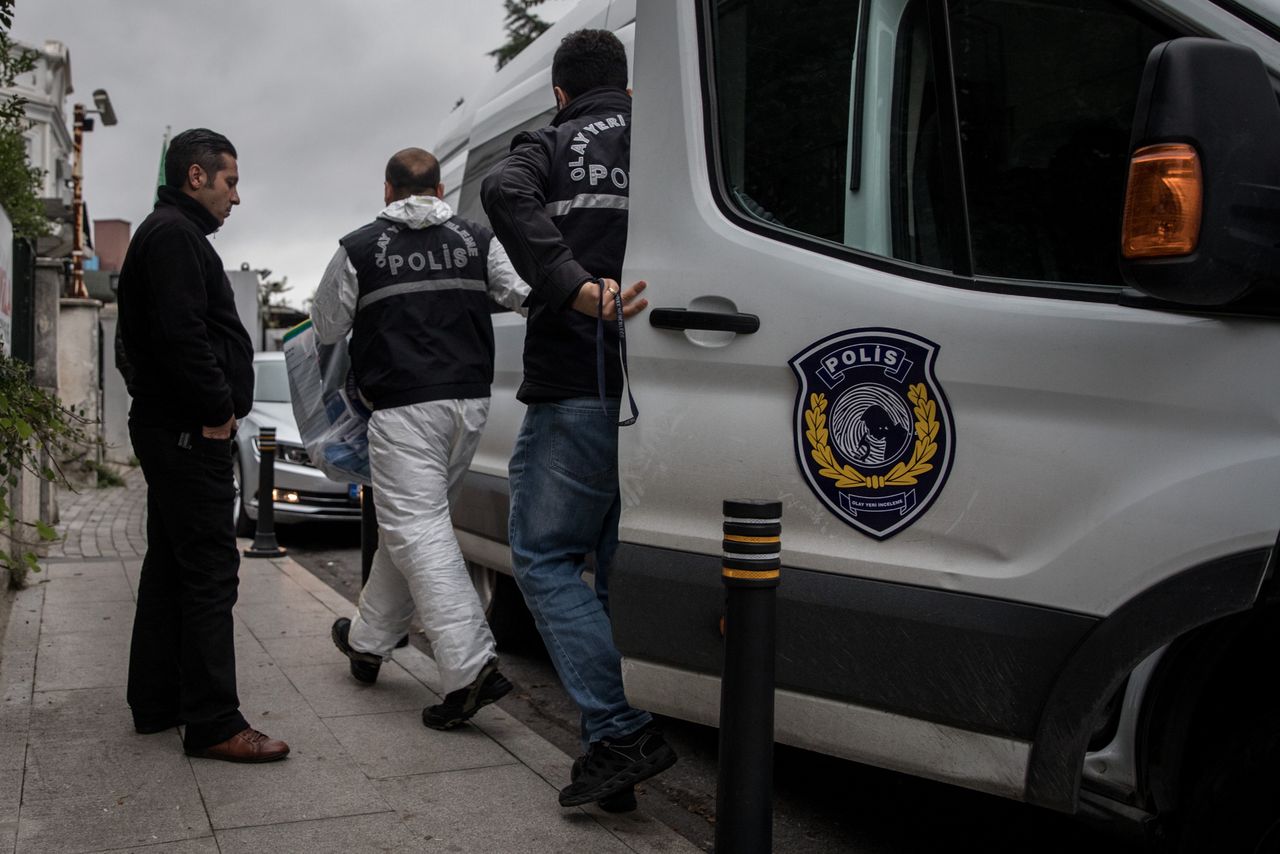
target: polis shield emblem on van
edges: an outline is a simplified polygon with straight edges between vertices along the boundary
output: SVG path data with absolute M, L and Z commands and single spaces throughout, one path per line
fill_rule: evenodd
M 799 384 L 793 428 L 798 465 L 809 487 L 835 516 L 870 537 L 882 541 L 904 530 L 926 511 L 942 490 L 951 468 L 954 444 L 951 412 L 933 371 L 939 347 L 927 340 L 900 330 L 869 328 L 840 332 L 811 346 L 789 360 Z

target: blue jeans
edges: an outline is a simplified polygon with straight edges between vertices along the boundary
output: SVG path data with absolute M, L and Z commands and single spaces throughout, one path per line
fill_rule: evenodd
M 613 400 L 607 415 L 596 398 L 579 398 L 528 406 L 508 471 L 511 492 L 509 536 L 515 577 L 564 686 L 581 711 L 583 736 L 586 743 L 630 735 L 652 720 L 648 713 L 629 707 L 623 692 L 619 652 L 614 644 L 608 612 L 608 574 L 618 543 L 617 531 L 621 505 L 617 474 L 618 402 Z M 595 555 L 595 590 L 582 581 L 588 555 Z

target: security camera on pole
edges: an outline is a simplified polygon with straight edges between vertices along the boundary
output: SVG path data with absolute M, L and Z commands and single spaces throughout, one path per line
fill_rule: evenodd
M 113 126 L 118 122 L 107 91 L 98 88 L 93 94 L 96 110 L 87 110 L 84 104 L 74 104 L 73 119 L 74 163 L 73 168 L 73 196 L 74 226 L 72 260 L 71 296 L 77 298 L 87 298 L 88 294 L 83 275 L 83 227 L 84 209 L 82 191 L 83 166 L 82 161 L 83 133 L 93 131 L 94 119 L 87 117 L 91 112 L 100 115 L 104 126 Z

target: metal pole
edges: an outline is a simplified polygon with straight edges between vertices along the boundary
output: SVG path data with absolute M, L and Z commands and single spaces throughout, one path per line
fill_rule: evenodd
M 775 654 L 775 599 L 780 577 L 781 501 L 736 500 L 724 502 L 722 581 L 726 590 L 725 639 L 721 697 L 715 850 L 721 854 L 767 854 L 772 851 L 772 794 Z
M 378 527 L 373 488 L 371 485 L 362 485 L 360 492 L 361 512 L 361 567 L 362 587 L 367 584 L 378 541 Z
M 74 229 L 73 238 L 71 296 L 77 298 L 87 298 L 88 294 L 83 278 L 83 237 L 82 159 L 83 135 L 85 120 L 85 105 L 76 103 L 73 109 L 73 149 L 74 155 L 73 176 L 73 195 Z
M 258 517 L 254 540 L 250 548 L 244 550 L 244 555 L 250 557 L 277 557 L 285 554 L 286 550 L 278 545 L 274 531 L 274 463 L 276 447 L 276 431 L 274 427 L 262 427 L 258 436 L 258 448 L 260 455 L 258 501 Z

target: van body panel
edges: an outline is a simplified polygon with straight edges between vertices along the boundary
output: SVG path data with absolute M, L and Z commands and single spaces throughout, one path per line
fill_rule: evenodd
M 775 691 L 775 737 L 778 742 L 1015 799 L 1023 799 L 1029 750 L 1027 742 L 963 730 L 822 697 L 781 689 Z M 651 699 L 648 710 L 710 726 L 719 725 L 720 680 L 715 677 L 653 662 L 623 658 L 622 669 L 628 692 Z M 857 733 L 858 750 L 850 750 L 852 733 Z
M 635 146 L 626 280 L 645 279 L 652 306 L 687 308 L 710 298 L 761 318 L 760 332 L 707 343 L 687 334 L 630 323 L 628 338 L 632 380 L 642 416 L 619 442 L 623 490 L 622 541 L 718 555 L 720 531 L 710 523 L 724 498 L 776 497 L 784 501 L 784 559 L 792 566 L 1102 615 L 1161 579 L 1215 555 L 1273 544 L 1277 520 L 1269 498 L 1280 484 L 1280 396 L 1268 391 L 1270 366 L 1280 361 L 1280 336 L 1271 322 L 1135 309 L 1113 304 L 1014 295 L 951 287 L 913 278 L 908 264 L 895 275 L 778 240 L 765 240 L 726 217 L 713 193 L 702 84 L 704 55 L 694 8 L 658 0 L 639 14 L 637 39 L 648 47 L 637 56 L 635 125 L 646 144 Z M 949 401 L 955 427 L 954 459 L 948 482 L 931 508 L 894 538 L 879 543 L 853 530 L 819 502 L 802 477 L 796 460 L 803 430 L 789 359 L 813 343 L 848 328 L 900 329 L 938 344 L 937 377 Z M 1240 500 L 1194 502 L 1195 495 L 1231 496 Z
M 784 565 L 776 597 L 776 686 L 781 689 L 850 700 L 862 706 L 931 721 L 951 727 L 1030 741 L 1034 737 L 1046 699 L 1064 665 L 1098 621 L 1084 615 L 963 594 L 799 569 Z M 718 676 L 724 663 L 719 624 L 725 612 L 719 555 L 701 555 L 630 544 L 620 547 L 611 575 L 610 588 L 615 641 L 624 656 Z

